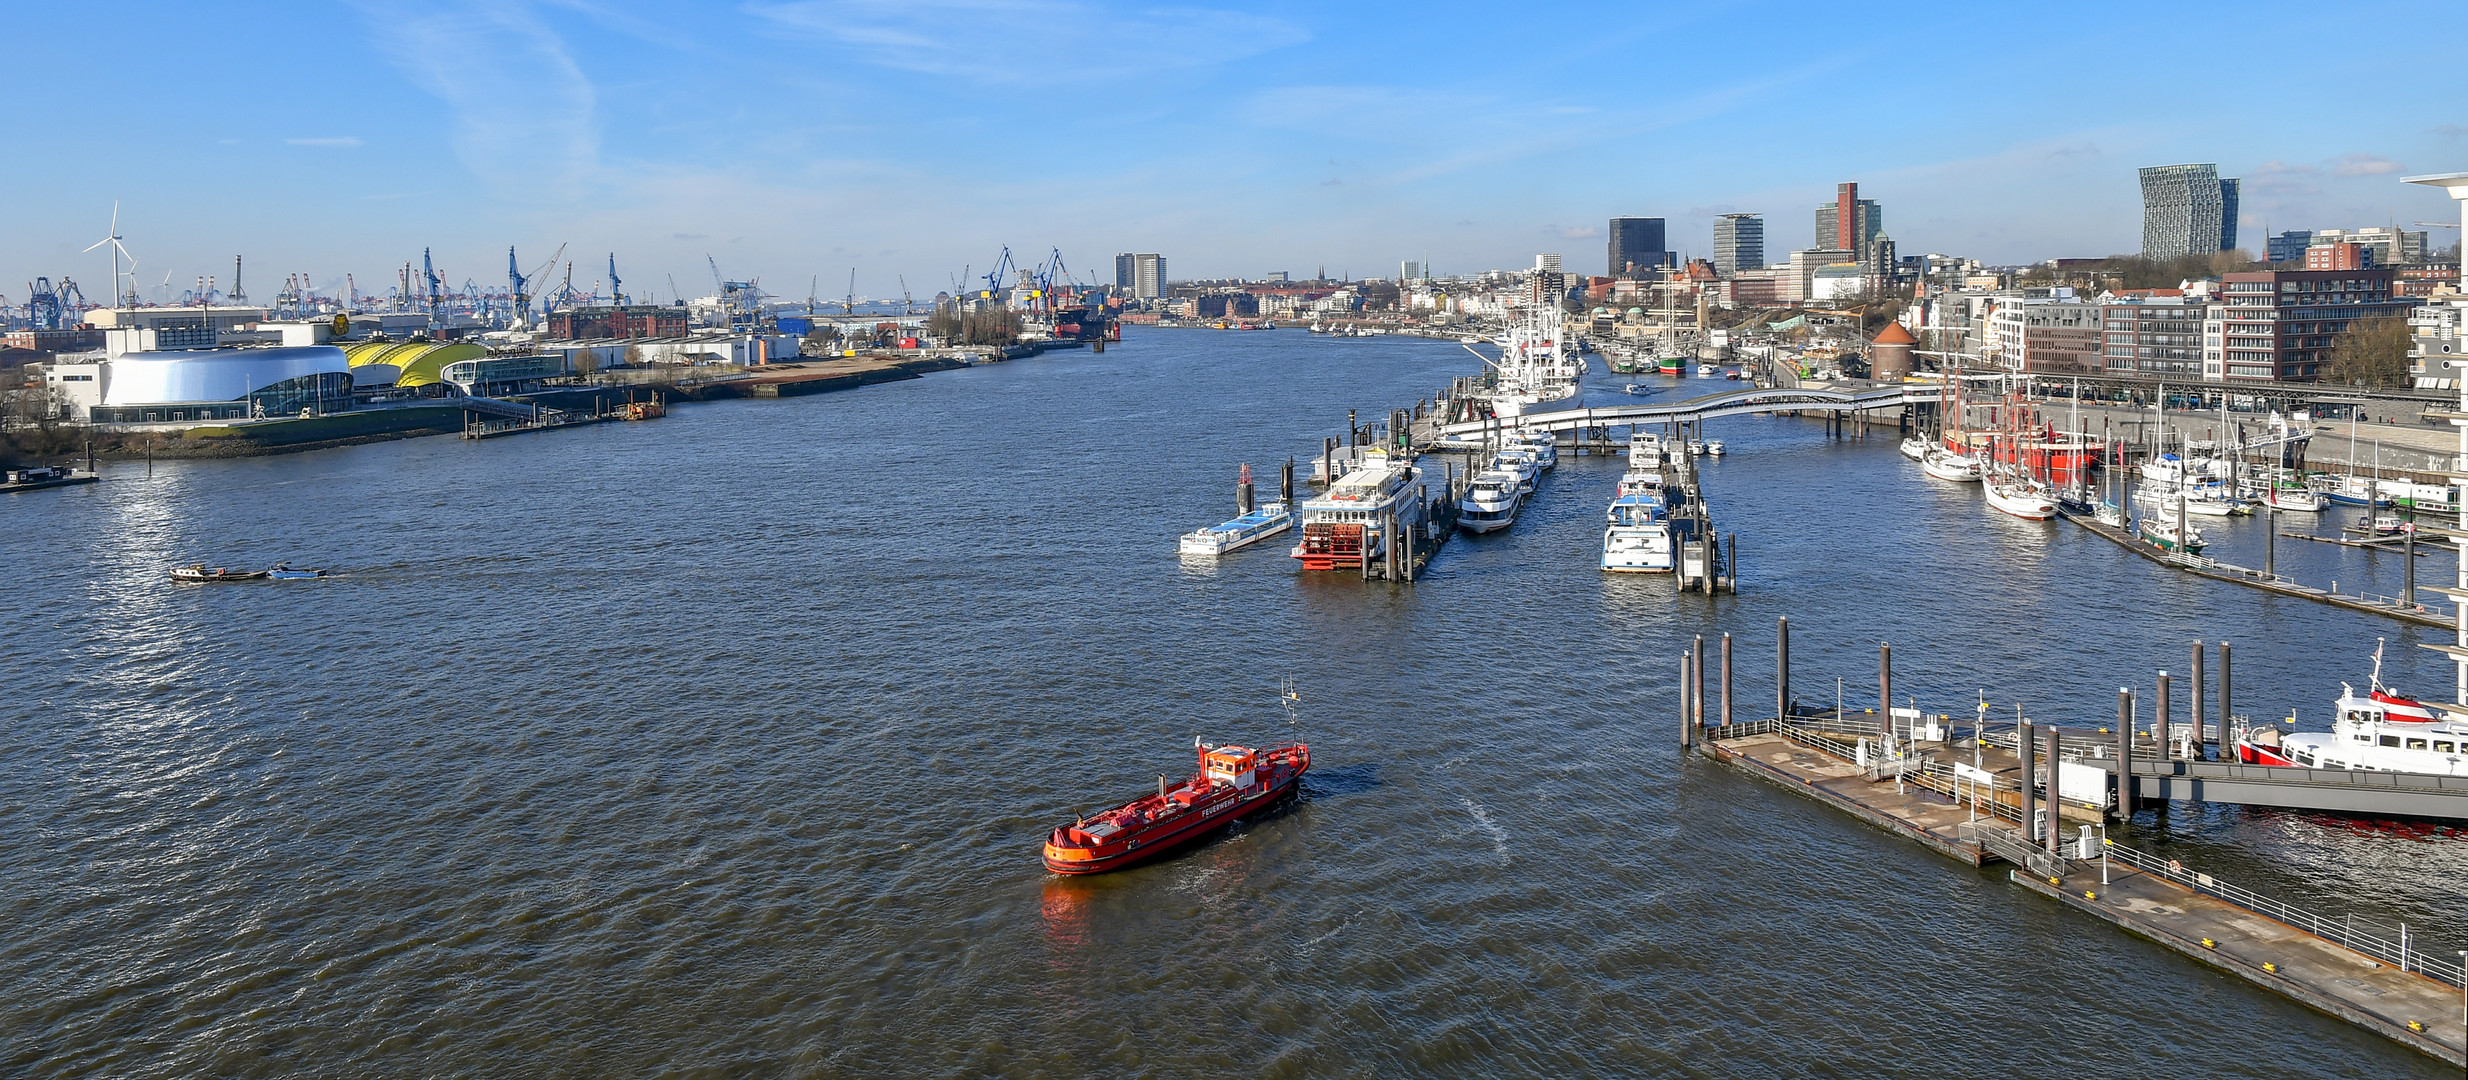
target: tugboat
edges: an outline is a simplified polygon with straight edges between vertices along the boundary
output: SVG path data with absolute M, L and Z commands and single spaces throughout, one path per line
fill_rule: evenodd
M 1299 779 L 1309 768 L 1309 748 L 1300 742 L 1262 751 L 1238 746 L 1212 746 L 1195 741 L 1201 772 L 1172 788 L 1162 776 L 1156 792 L 1054 829 L 1042 848 L 1046 869 L 1059 874 L 1089 874 L 1124 868 L 1180 848 L 1274 806 L 1296 790 Z

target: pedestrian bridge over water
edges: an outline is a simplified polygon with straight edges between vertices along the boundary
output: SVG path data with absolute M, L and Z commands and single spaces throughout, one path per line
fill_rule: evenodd
M 1777 387 L 1741 389 L 1680 400 L 1648 400 L 1634 404 L 1592 407 L 1525 414 L 1514 419 L 1513 424 L 1526 429 L 1578 433 L 1615 426 L 1644 427 L 1774 411 L 1849 413 L 1901 407 L 1916 393 L 1933 403 L 1937 390 L 1895 383 L 1833 387 Z M 1481 420 L 1433 425 L 1431 435 L 1478 434 L 1502 421 Z

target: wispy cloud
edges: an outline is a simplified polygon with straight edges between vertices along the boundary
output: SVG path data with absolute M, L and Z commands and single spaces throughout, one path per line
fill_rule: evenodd
M 1596 226 L 1576 226 L 1572 227 L 1556 227 L 1558 237 L 1565 239 L 1582 239 L 1598 237 L 1603 235 L 1603 228 Z
M 445 103 L 452 114 L 454 147 L 465 168 L 501 192 L 567 197 L 579 191 L 597 169 L 596 91 L 558 33 L 528 7 L 518 2 L 488 3 L 478 0 L 446 0 L 417 4 L 359 0 L 380 49 L 416 84 Z
M 859 0 L 831 3 L 806 0 L 788 3 L 752 3 L 743 10 L 787 34 L 835 43 L 873 65 L 989 83 L 1117 82 L 1159 72 L 1218 65 L 1309 40 L 1307 31 L 1283 20 L 1241 12 L 1184 7 L 1117 13 L 1068 0 Z
M 351 148 L 363 145 L 363 141 L 355 136 L 311 136 L 307 137 L 291 137 L 284 139 L 285 143 L 292 146 L 311 147 Z
M 2404 167 L 2401 163 L 2367 153 L 2358 152 L 2341 156 L 2331 162 L 2331 171 L 2337 176 L 2369 176 L 2395 174 L 2403 171 Z

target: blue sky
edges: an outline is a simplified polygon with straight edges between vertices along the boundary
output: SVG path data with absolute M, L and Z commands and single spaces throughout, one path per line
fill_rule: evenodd
M 143 287 L 185 286 L 247 254 L 251 293 L 267 296 L 288 272 L 380 290 L 428 245 L 450 279 L 502 283 L 508 244 L 531 266 L 567 242 L 579 284 L 615 252 L 632 292 L 712 291 L 705 255 L 783 295 L 844 292 L 853 266 L 861 294 L 944 289 L 965 264 L 982 274 L 1004 245 L 1108 277 L 1116 250 L 1163 251 L 1175 276 L 1394 272 L 1400 258 L 1428 258 L 1442 273 L 1521 264 L 1556 249 L 1579 271 L 1603 272 L 1603 220 L 1625 213 L 1669 218 L 1673 246 L 1708 255 L 1712 214 L 1765 212 L 1770 257 L 1810 244 L 1810 209 L 1843 180 L 1859 180 L 1903 252 L 1946 251 L 2004 263 L 2138 248 L 2137 166 L 2207 160 L 2246 180 L 2243 244 L 2258 249 L 2264 230 L 2457 220 L 2447 198 L 2397 183 L 2398 174 L 2468 169 L 2468 117 L 2453 113 L 2437 42 L 2456 35 L 2456 8 L 2440 3 L 2122 5 L 1692 3 L 1115 5 L 1071 0 L 895 0 L 658 5 L 605 2 L 238 3 L 38 5 L 7 17 L 17 48 L 0 76 L 20 137 L 6 189 L 0 294 L 20 303 L 30 277 L 72 275 L 100 298 L 110 270 L 82 247 L 103 235 L 115 197 Z

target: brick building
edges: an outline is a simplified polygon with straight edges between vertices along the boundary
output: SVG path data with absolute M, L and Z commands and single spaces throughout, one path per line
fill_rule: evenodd
M 2314 381 L 2340 336 L 2359 320 L 2405 316 L 2417 305 L 2415 300 L 2394 295 L 2394 270 L 2383 268 L 2356 270 L 2280 270 L 2224 274 L 2225 310 L 2223 324 L 2224 375 L 2230 381 Z
M 547 336 L 554 339 L 575 340 L 643 338 L 684 336 L 689 330 L 689 310 L 681 307 L 645 305 L 590 307 L 550 312 L 548 319 Z

